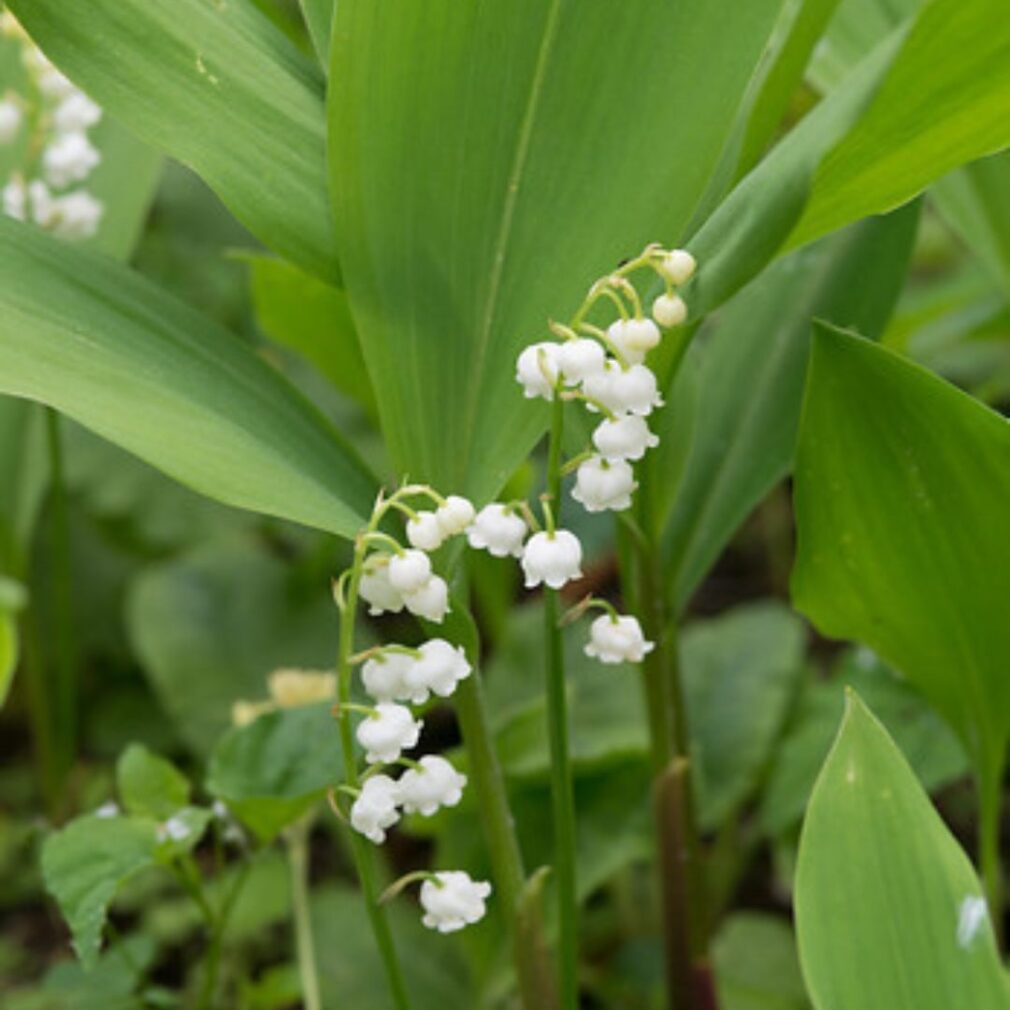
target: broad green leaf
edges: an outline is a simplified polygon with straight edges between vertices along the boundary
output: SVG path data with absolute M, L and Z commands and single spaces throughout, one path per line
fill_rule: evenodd
M 336 0 L 299 0 L 307 28 L 320 61 L 324 68 L 328 69 L 330 44 L 332 32 L 332 25 Z
M 824 159 L 813 182 L 811 199 L 789 244 L 799 245 L 860 217 L 892 209 L 919 193 L 932 181 L 959 165 L 1010 146 L 1010 119 L 1005 112 L 1010 104 L 1010 23 L 1003 0 L 935 0 L 922 8 L 874 101 L 856 126 Z
M 721 1010 L 809 1010 L 797 956 L 793 933 L 787 921 L 770 915 L 751 912 L 737 912 L 726 921 L 715 938 L 712 953 L 716 973 Z
M 889 317 L 904 278 L 918 220 L 917 207 L 856 225 L 836 236 L 784 259 L 728 304 L 699 339 L 699 400 L 692 429 L 671 431 L 670 439 L 689 437 L 687 467 L 676 491 L 675 504 L 664 542 L 668 588 L 682 610 L 735 531 L 761 499 L 787 474 L 792 464 L 813 318 L 820 317 L 857 327 L 871 335 L 878 335 Z
M 162 819 L 169 817 L 188 803 L 190 796 L 190 786 L 188 781 L 171 762 L 153 753 L 141 744 L 133 743 L 121 755 L 117 764 L 117 785 L 120 798 L 128 813 Z
M 39 406 L 12 397 L 0 396 L 0 574 L 15 575 L 22 574 L 26 563 L 30 540 L 49 479 L 43 415 Z
M 861 640 L 913 682 L 959 733 L 978 771 L 992 776 L 1001 768 L 1010 727 L 1010 683 L 1002 660 L 1010 648 L 1010 624 L 1005 619 L 1004 602 L 1010 592 L 1010 513 L 1002 506 L 1010 493 L 1010 426 L 1007 421 L 958 390 L 888 350 L 822 325 L 815 335 L 794 482 L 798 553 L 791 586 L 795 603 L 829 637 Z
M 155 941 L 149 936 L 136 932 L 117 943 L 109 945 L 89 971 L 77 962 L 66 960 L 60 961 L 47 971 L 41 985 L 39 1002 L 30 1004 L 23 1010 L 147 1010 L 152 1004 L 140 996 L 133 995 L 143 984 L 157 953 Z
M 513 380 L 515 357 L 523 345 L 545 334 L 548 319 L 572 315 L 590 282 L 650 241 L 676 242 L 706 191 L 782 1 L 687 0 L 674 4 L 627 0 L 618 19 L 607 5 L 534 0 L 482 5 L 436 0 L 420 7 L 411 0 L 341 0 L 337 7 L 330 85 L 330 166 L 344 277 L 394 463 L 399 470 L 484 500 L 501 487 L 541 433 L 547 416 L 543 404 L 528 403 Z
M 107 818 L 88 816 L 73 821 L 63 829 L 47 837 L 42 848 L 42 870 L 47 890 L 55 897 L 72 932 L 75 950 L 86 968 L 93 964 L 97 956 L 108 907 L 119 887 L 135 873 L 153 863 L 158 843 L 156 823 L 152 820 L 115 816 Z
M 314 365 L 336 388 L 362 405 L 373 416 L 376 410 L 375 398 L 365 366 L 345 292 L 322 282 L 283 260 L 264 257 L 252 257 L 250 263 L 253 301 L 258 321 L 265 334 L 281 345 L 297 352 Z
M 206 756 L 230 723 L 230 710 L 236 700 L 260 700 L 267 696 L 266 678 L 273 669 L 286 666 L 331 667 L 337 650 L 337 614 L 325 586 L 264 550 L 241 542 L 210 546 L 157 566 L 150 567 L 132 584 L 126 606 L 130 637 L 161 702 L 188 745 L 197 753 Z
M 283 829 L 297 820 L 322 799 L 327 789 L 340 783 L 343 773 L 337 724 L 327 703 L 264 713 L 247 725 L 230 730 L 213 751 L 208 770 L 207 789 L 220 799 L 264 841 L 270 841 Z
M 689 718 L 698 792 L 699 821 L 704 830 L 710 830 L 724 823 L 754 792 L 770 761 L 774 745 L 795 696 L 803 670 L 805 635 L 803 625 L 787 608 L 778 603 L 768 602 L 738 607 L 717 618 L 688 625 L 680 641 L 685 701 Z
M 204 0 L 93 0 L 86 4 L 67 4 L 59 0 L 13 0 L 8 5 L 51 59 L 99 102 L 140 137 L 198 171 L 234 213 L 265 244 L 329 280 L 338 275 L 325 178 L 323 79 L 315 66 L 248 0 L 209 3 Z
M 283 517 L 349 537 L 360 525 L 360 515 L 371 507 L 372 485 L 363 465 L 322 418 L 285 380 L 231 335 L 123 267 L 73 248 L 7 219 L 0 226 L 0 391 L 48 403 L 195 489 L 228 504 Z
M 796 887 L 796 916 L 800 955 L 807 986 L 816 1010 L 951 1010 L 954 1006 L 981 1010 L 1007 1010 L 1010 993 L 973 867 L 931 804 L 898 749 L 862 703 L 852 697 L 837 740 L 824 767 L 811 800 L 800 845 Z

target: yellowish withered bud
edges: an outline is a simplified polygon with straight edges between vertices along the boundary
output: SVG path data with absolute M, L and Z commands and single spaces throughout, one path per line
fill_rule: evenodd
M 242 700 L 234 702 L 231 713 L 232 724 L 237 727 L 242 727 L 248 725 L 261 715 L 273 710 L 276 706 L 268 701 L 254 702 Z
M 336 675 L 328 672 L 290 668 L 282 668 L 271 673 L 268 679 L 269 693 L 274 702 L 281 707 L 296 707 L 336 698 Z

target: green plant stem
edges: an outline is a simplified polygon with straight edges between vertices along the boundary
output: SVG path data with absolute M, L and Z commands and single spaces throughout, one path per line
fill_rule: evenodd
M 370 924 L 385 970 L 390 991 L 397 1010 L 409 1010 L 410 1003 L 404 978 L 385 911 L 379 903 L 373 853 L 369 842 L 352 829 L 350 835 L 353 855 Z M 368 542 L 360 535 L 356 543 L 352 572 L 347 589 L 346 604 L 341 617 L 337 666 L 340 703 L 349 703 L 353 668 L 350 659 L 354 652 L 354 623 L 357 606 L 362 565 Z M 355 789 L 359 783 L 356 757 L 349 713 L 344 709 L 338 719 L 346 782 Z
M 555 869 L 559 918 L 558 960 L 560 1005 L 564 1010 L 576 1010 L 578 1003 L 578 904 L 575 859 L 576 847 L 575 809 L 568 739 L 569 735 L 563 637 L 558 623 L 560 610 L 557 590 L 544 588 L 544 628 L 547 663 L 547 704 L 551 767 L 551 787 L 554 829 Z M 563 430 L 563 402 L 557 395 L 553 401 L 547 473 L 547 492 L 555 517 L 559 517 L 561 480 L 560 459 Z
M 979 801 L 979 818 L 978 847 L 981 876 L 993 926 L 998 941 L 1002 944 L 1004 937 L 1003 921 L 1005 910 L 1005 891 L 1000 856 L 1000 836 L 1002 805 L 1002 776 L 1001 771 L 996 773 L 979 773 L 976 778 Z
M 293 827 L 286 838 L 291 872 L 292 908 L 295 931 L 296 947 L 304 1010 L 318 1010 L 322 1008 L 309 903 L 309 845 L 310 823 L 306 821 Z

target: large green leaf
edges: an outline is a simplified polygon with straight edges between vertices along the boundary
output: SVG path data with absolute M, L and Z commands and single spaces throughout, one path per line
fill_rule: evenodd
M 889 317 L 904 278 L 918 219 L 916 208 L 855 225 L 835 237 L 783 259 L 728 305 L 700 341 L 699 399 L 692 428 L 671 432 L 671 438 L 689 438 L 688 459 L 664 542 L 668 588 L 683 609 L 724 546 L 753 508 L 791 468 L 813 319 L 819 316 L 878 336 Z M 656 472 L 657 482 L 673 476 Z
M 116 769 L 118 791 L 124 806 L 129 813 L 161 819 L 170 816 L 188 803 L 190 796 L 190 784 L 178 769 L 169 761 L 155 754 L 141 744 L 133 743 L 120 756 Z
M 815 1010 L 949 1010 L 962 1007 L 974 1010 L 1007 1010 L 1010 994 L 974 868 L 943 823 L 885 730 L 859 701 L 852 698 L 838 738 L 822 772 L 811 801 L 801 841 L 797 877 L 796 912 L 801 961 Z
M 522 346 L 545 333 L 547 320 L 572 314 L 590 282 L 651 240 L 676 242 L 705 194 L 782 1 L 685 0 L 677 4 L 632 0 L 622 4 L 619 18 L 608 4 L 531 0 L 492 4 L 437 0 L 420 6 L 411 0 L 341 0 L 337 7 L 330 89 L 330 162 L 344 276 L 394 462 L 400 470 L 483 499 L 496 492 L 526 454 L 546 423 L 545 405 L 526 402 L 513 379 L 515 357 Z
M 285 380 L 231 335 L 123 267 L 69 247 L 14 221 L 0 221 L 0 392 L 48 403 L 195 489 L 228 504 L 287 518 L 348 537 L 369 507 L 373 487 L 363 465 L 321 417 Z
M 1001 765 L 1010 728 L 1010 685 L 1003 658 L 1010 653 L 1010 623 L 1006 620 L 1005 601 L 1010 593 L 1010 514 L 1004 506 L 1010 492 L 1010 426 L 1006 420 L 955 388 L 882 347 L 824 326 L 815 335 L 795 473 L 798 554 L 792 586 L 795 603 L 828 636 L 863 641 L 915 683 L 959 733 L 978 769 L 992 775 Z
M 264 243 L 326 278 L 336 278 L 337 269 L 325 178 L 323 79 L 317 68 L 248 0 L 209 3 L 204 0 L 91 0 L 86 4 L 69 4 L 56 0 L 12 0 L 9 6 L 48 55 L 101 104 L 144 139 L 197 170 L 236 215 Z

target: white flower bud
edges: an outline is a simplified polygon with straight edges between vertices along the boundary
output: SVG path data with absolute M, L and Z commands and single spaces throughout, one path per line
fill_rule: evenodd
M 534 588 L 542 582 L 554 589 L 559 589 L 569 581 L 581 576 L 582 549 L 578 538 L 568 530 L 558 529 L 554 533 L 540 532 L 531 537 L 524 547 L 521 559 L 521 565 L 524 572 L 526 588 Z
M 58 133 L 71 133 L 84 131 L 94 126 L 102 119 L 102 109 L 86 95 L 80 91 L 76 90 L 60 102 L 53 114 L 54 127 Z
M 412 692 L 406 682 L 406 673 L 417 661 L 415 657 L 405 653 L 385 651 L 369 659 L 363 664 L 361 672 L 363 686 L 368 694 L 378 702 L 387 702 L 410 699 Z
M 586 395 L 601 403 L 615 414 L 630 413 L 643 416 L 648 415 L 654 407 L 662 406 L 663 401 L 658 392 L 656 378 L 649 368 L 641 364 L 634 364 L 624 371 L 616 361 L 609 361 L 605 373 L 587 380 L 582 386 Z M 597 410 L 592 404 L 588 404 L 589 410 Z
M 403 610 L 405 604 L 402 594 L 393 587 L 389 579 L 388 566 L 384 559 L 369 559 L 366 563 L 359 584 L 359 595 L 366 603 L 370 604 L 369 613 L 374 616 L 387 612 L 398 613 Z
M 386 829 L 394 825 L 400 818 L 398 807 L 400 795 L 399 783 L 384 774 L 378 774 L 365 779 L 360 792 L 353 802 L 350 812 L 351 827 L 378 845 L 384 842 L 386 837 Z
M 592 375 L 600 374 L 605 366 L 605 351 L 602 345 L 590 338 L 576 338 L 558 345 L 557 361 L 566 382 L 578 383 Z
M 435 514 L 442 533 L 445 537 L 451 537 L 463 532 L 473 521 L 475 517 L 475 510 L 473 504 L 467 499 L 458 495 L 451 495 L 446 498 L 445 503 L 437 509 Z
M 669 252 L 660 263 L 660 269 L 673 285 L 681 285 L 687 282 L 693 275 L 696 269 L 696 260 L 688 251 L 680 249 L 676 249 Z
M 472 670 L 462 647 L 457 647 L 442 639 L 431 639 L 419 647 L 421 657 L 417 658 L 411 667 L 405 670 L 404 683 L 410 694 L 410 700 L 417 704 L 425 702 L 431 692 L 442 697 L 449 697 L 454 691 L 458 682 L 469 676 Z
M 685 322 L 688 313 L 686 304 L 679 296 L 663 294 L 654 300 L 652 310 L 655 321 L 665 328 L 671 328 Z
M 449 761 L 437 755 L 426 755 L 419 760 L 420 768 L 411 768 L 402 775 L 398 782 L 400 801 L 406 813 L 420 813 L 425 816 L 431 816 L 441 807 L 452 807 L 458 805 L 468 778 L 456 770 Z
M 612 419 L 604 419 L 594 431 L 592 437 L 593 444 L 602 456 L 610 462 L 623 459 L 636 460 L 642 458 L 647 450 L 659 445 L 659 437 L 651 432 L 645 419 L 637 415 L 625 414 Z
M 53 206 L 54 225 L 53 230 L 57 236 L 72 241 L 89 239 L 96 234 L 104 212 L 104 204 L 87 192 L 82 190 L 67 194 L 57 199 Z
M 22 221 L 26 219 L 28 207 L 28 193 L 23 181 L 19 178 L 15 178 L 5 185 L 2 192 L 2 203 L 4 215 Z
M 572 491 L 572 497 L 591 513 L 608 510 L 621 511 L 630 507 L 632 502 L 631 496 L 637 485 L 631 465 L 625 460 L 607 461 L 595 455 L 578 466 L 576 483 Z
M 446 583 L 441 577 L 433 575 L 419 588 L 403 596 L 407 609 L 414 615 L 425 618 L 436 623 L 441 623 L 449 609 L 448 594 L 448 587 Z
M 62 187 L 86 178 L 100 162 L 101 156 L 83 132 L 74 132 L 57 136 L 44 151 L 42 160 L 43 170 L 48 182 L 55 187 Z
M 408 520 L 406 527 L 406 537 L 413 547 L 428 551 L 433 551 L 439 548 L 445 539 L 445 535 L 436 513 L 431 511 L 423 511 Z
M 23 115 L 20 107 L 14 99 L 5 98 L 0 101 L 0 145 L 9 144 L 15 139 L 22 125 Z
M 528 346 L 522 351 L 517 360 L 516 380 L 523 385 L 526 398 L 542 397 L 549 400 L 553 398 L 554 387 L 557 381 L 559 369 L 559 344 L 551 342 L 542 342 Z
M 485 549 L 494 556 L 499 557 L 511 556 L 518 557 L 522 555 L 522 544 L 527 532 L 527 525 L 523 518 L 500 503 L 491 503 L 480 510 L 471 526 L 466 531 L 470 547 L 477 549 Z
M 604 614 L 592 621 L 590 632 L 590 640 L 584 649 L 585 654 L 606 664 L 616 664 L 624 662 L 641 662 L 645 655 L 653 650 L 655 644 L 645 640 L 643 632 L 637 619 L 632 616 L 619 616 L 616 620 L 609 614 Z
M 390 584 L 400 593 L 405 596 L 425 586 L 433 574 L 430 559 L 423 551 L 416 549 L 407 549 L 400 555 L 391 555 L 388 566 L 388 575 Z
M 609 326 L 607 336 L 630 364 L 640 364 L 648 352 L 658 346 L 661 341 L 661 332 L 653 321 L 647 318 L 639 319 L 618 320 Z
M 478 921 L 484 916 L 486 909 L 485 903 L 491 892 L 491 884 L 481 881 L 475 882 L 463 871 L 441 871 L 434 875 L 438 880 L 425 880 L 420 891 L 420 901 L 425 913 L 422 919 L 423 924 L 442 933 L 454 932 Z
M 402 750 L 412 748 L 417 744 L 423 723 L 414 719 L 410 710 L 406 706 L 390 703 L 378 703 L 373 714 L 365 717 L 357 727 L 356 735 L 359 742 L 366 750 L 366 758 L 369 763 L 392 763 L 399 758 Z

